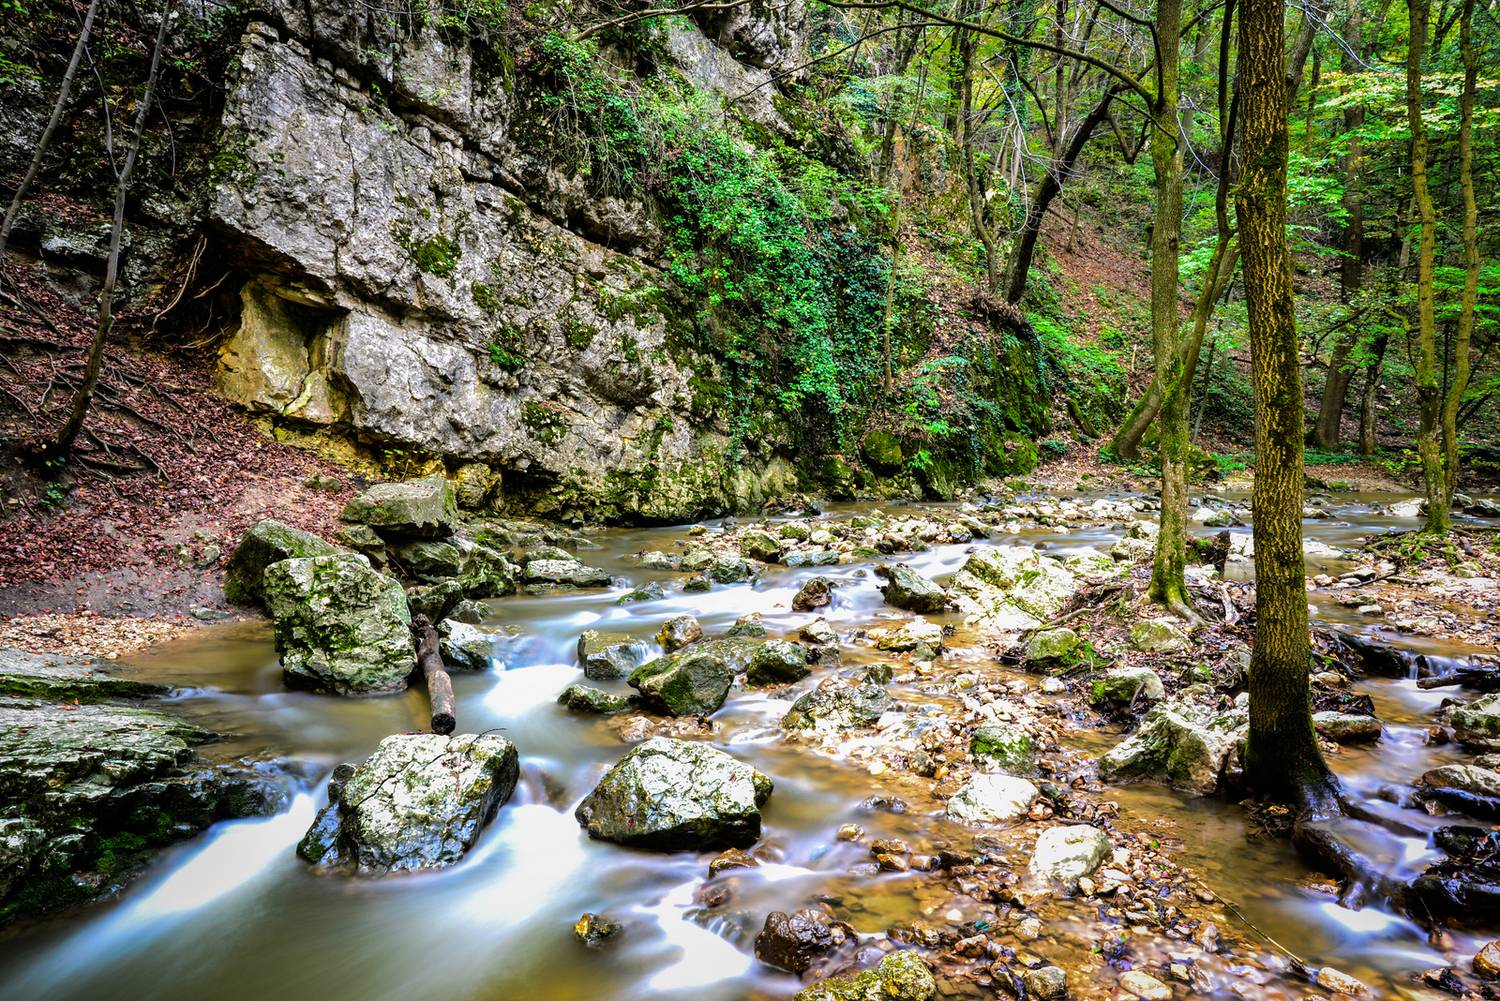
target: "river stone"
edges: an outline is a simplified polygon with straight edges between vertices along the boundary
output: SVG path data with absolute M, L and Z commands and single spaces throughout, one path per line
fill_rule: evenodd
M 810 611 L 831 604 L 833 583 L 827 578 L 819 576 L 810 579 L 802 585 L 792 599 L 792 608 L 797 611 Z
M 534 559 L 525 563 L 521 572 L 521 580 L 534 588 L 590 588 L 609 587 L 611 579 L 607 571 L 586 565 L 574 558 L 570 557 L 564 559 Z
M 390 556 L 394 563 L 410 577 L 429 582 L 455 577 L 462 571 L 464 564 L 463 554 L 451 542 L 433 539 L 413 539 L 389 546 Z
M 1343 713 L 1335 711 L 1323 711 L 1314 714 L 1312 718 L 1316 731 L 1327 740 L 1337 743 L 1358 743 L 1378 740 L 1382 733 L 1382 725 L 1379 719 L 1368 715 Z
M 1052 662 L 1063 661 L 1072 656 L 1079 643 L 1079 636 L 1073 629 L 1063 627 L 1054 629 L 1037 631 L 1030 636 L 1025 647 L 1025 657 L 1028 662 L 1045 664 Z
M 757 612 L 749 612 L 740 616 L 727 632 L 727 636 L 733 637 L 764 638 L 768 634 L 761 613 Z
M 740 552 L 746 557 L 767 563 L 775 563 L 780 558 L 781 544 L 777 538 L 762 530 L 750 529 L 740 535 L 739 544 Z
M 802 628 L 799 632 L 799 637 L 804 641 L 822 646 L 838 643 L 838 635 L 826 619 L 820 616 Z
M 1119 982 L 1122 989 L 1142 1001 L 1172 1001 L 1173 995 L 1172 989 L 1161 981 L 1141 971 L 1131 970 L 1121 974 Z
M 974 776 L 950 797 L 947 804 L 947 815 L 960 822 L 982 824 L 1005 823 L 1025 817 L 1039 794 L 1037 787 L 1026 779 L 998 773 L 983 773 Z
M 459 861 L 475 842 L 496 809 L 510 798 L 519 776 L 518 754 L 512 741 L 495 734 L 447 736 L 417 733 L 385 737 L 372 755 L 356 767 L 340 789 L 330 782 L 330 800 L 298 846 L 299 856 L 319 867 L 348 866 L 361 873 L 375 874 L 450 866 Z
M 1046 965 L 1035 968 L 1023 969 L 1020 976 L 1027 997 L 1041 1001 L 1062 1001 L 1068 997 L 1068 980 L 1066 971 L 1054 965 Z
M 831 566 L 839 562 L 839 553 L 826 549 L 813 549 L 796 552 L 786 556 L 783 562 L 787 567 L 794 568 Z
M 474 625 L 482 623 L 488 615 L 488 608 L 480 602 L 468 599 L 462 599 L 456 603 L 448 613 L 447 618 L 453 621 Z
M 925 962 L 915 952 L 903 950 L 887 954 L 877 967 L 847 977 L 831 977 L 799 992 L 792 1001 L 933 1001 L 937 996 L 937 985 Z
M 245 532 L 226 566 L 223 589 L 226 598 L 235 604 L 258 605 L 264 601 L 263 576 L 266 566 L 287 559 L 337 555 L 341 550 L 317 536 L 270 519 L 260 521 Z
M 6 648 L 0 650 L 0 695 L 27 697 L 60 702 L 89 703 L 112 699 L 134 699 L 163 694 L 170 690 L 165 686 L 132 680 L 113 673 L 120 670 L 119 665 L 98 658 L 28 652 Z
M 685 614 L 675 617 L 665 622 L 656 635 L 657 643 L 668 653 L 678 650 L 702 638 L 703 630 L 700 622 L 693 616 Z
M 1109 838 L 1103 831 L 1088 825 L 1076 824 L 1045 829 L 1038 837 L 1028 869 L 1037 880 L 1059 887 L 1070 893 L 1076 891 L 1080 879 L 1094 872 L 1111 850 Z
M 581 634 L 577 647 L 578 660 L 586 677 L 595 680 L 611 680 L 626 677 L 649 657 L 649 648 L 646 643 L 623 633 L 604 633 L 590 629 Z
M 751 576 L 751 569 L 748 563 L 741 557 L 731 554 L 720 554 L 705 571 L 707 575 L 712 581 L 723 584 L 743 582 L 749 580 Z
M 723 658 L 702 650 L 688 650 L 651 661 L 632 671 L 627 683 L 639 691 L 643 705 L 650 710 L 674 716 L 708 716 L 722 707 L 733 682 L 735 672 Z
M 691 646 L 691 651 L 711 655 L 722 659 L 729 667 L 732 673 L 736 675 L 747 671 L 752 657 L 761 644 L 753 638 L 727 635 L 722 637 L 698 641 Z
M 286 685 L 345 695 L 378 694 L 403 690 L 417 665 L 410 635 L 410 616 L 405 594 L 397 581 L 372 569 L 362 556 L 346 555 L 283 560 L 268 567 L 264 575 L 266 605 L 274 623 Z
M 992 634 L 1007 634 L 1035 628 L 1058 615 L 1079 586 L 1078 578 L 1061 562 L 1034 549 L 1013 546 L 986 546 L 975 551 L 950 581 L 948 593 L 967 623 Z
M 1136 777 L 1156 779 L 1178 788 L 1204 795 L 1216 792 L 1227 761 L 1245 736 L 1249 720 L 1243 709 L 1221 715 L 1191 702 L 1174 701 L 1156 705 L 1143 718 L 1135 733 L 1105 754 L 1099 761 L 1099 776 L 1106 781 Z
M 811 530 L 805 523 L 793 521 L 782 524 L 779 528 L 778 534 L 783 539 L 798 541 L 807 540 L 811 534 Z
M 1475 956 L 1472 965 L 1474 972 L 1484 979 L 1492 981 L 1500 979 L 1500 941 L 1487 943 Z
M 517 567 L 508 560 L 504 554 L 488 546 L 477 543 L 465 543 L 461 539 L 458 544 L 464 553 L 463 567 L 457 580 L 468 598 L 487 598 L 504 596 L 516 593 L 519 572 Z
M 829 678 L 796 700 L 780 722 L 785 730 L 806 730 L 829 731 L 873 726 L 893 703 L 890 694 L 881 686 L 868 682 L 852 685 L 833 678 Z
M 440 653 L 443 661 L 450 669 L 465 671 L 483 671 L 489 669 L 501 636 L 466 623 L 445 620 L 438 628 L 440 635 Z
M 339 517 L 344 521 L 369 525 L 388 535 L 436 538 L 453 535 L 458 517 L 456 494 L 452 484 L 439 474 L 402 482 L 378 484 L 369 488 L 348 503 Z
M 998 722 L 977 728 L 971 735 L 969 749 L 970 754 L 980 769 L 986 772 L 1000 772 L 1018 775 L 1033 775 L 1037 768 L 1035 742 L 1029 733 L 1016 724 L 1007 722 Z
M 1488 750 L 1500 750 L 1500 693 L 1492 693 L 1453 709 L 1450 719 L 1456 738 L 1462 743 Z
M 1188 638 L 1176 624 L 1165 618 L 1139 620 L 1132 625 L 1129 636 L 1130 645 L 1137 650 L 1150 653 L 1171 653 L 1180 651 L 1186 648 L 1189 642 Z
M 1121 706 L 1138 705 L 1160 701 L 1166 694 L 1163 682 L 1155 671 L 1146 666 L 1121 666 L 1107 670 L 1096 680 L 1094 690 L 1099 700 Z
M 439 623 L 449 616 L 453 610 L 463 598 L 463 590 L 456 580 L 447 580 L 428 585 L 409 587 L 406 591 L 408 606 L 413 617 L 419 614 L 426 616 L 430 622 Z
M 603 715 L 618 713 L 630 708 L 629 698 L 608 693 L 593 687 L 575 683 L 567 687 L 558 697 L 558 703 L 570 711 L 580 713 Z
M 1500 772 L 1470 764 L 1448 764 L 1431 769 L 1424 773 L 1421 780 L 1428 788 L 1453 789 L 1480 796 L 1500 799 Z
M 807 664 L 807 653 L 801 646 L 784 640 L 771 640 L 760 645 L 752 656 L 748 667 L 747 683 L 753 686 L 765 686 L 790 684 L 808 676 L 811 672 Z
M 592 838 L 650 850 L 675 851 L 750 846 L 760 835 L 762 807 L 772 792 L 772 780 L 744 763 L 706 744 L 656 736 L 632 749 L 605 774 L 595 789 L 581 802 L 574 815 Z
M 844 944 L 851 937 L 849 928 L 820 909 L 806 908 L 789 915 L 779 911 L 771 912 L 754 941 L 754 952 L 757 959 L 768 965 L 797 974 L 805 973 L 817 958 Z
M 681 567 L 682 557 L 657 550 L 642 553 L 639 562 L 641 567 L 648 569 L 675 571 Z
M 899 608 L 920 613 L 937 613 L 943 611 L 947 604 L 947 595 L 939 585 L 917 573 L 905 564 L 897 564 L 884 568 L 887 581 L 880 589 L 887 603 Z

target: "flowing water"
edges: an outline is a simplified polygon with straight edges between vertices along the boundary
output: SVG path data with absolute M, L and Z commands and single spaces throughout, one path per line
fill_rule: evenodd
M 426 697 L 421 689 L 391 699 L 347 700 L 285 691 L 267 625 L 248 623 L 213 629 L 138 657 L 132 664 L 142 677 L 180 687 L 175 708 L 230 738 L 215 754 L 266 752 L 308 762 L 314 780 L 276 817 L 224 823 L 162 855 L 119 899 L 13 936 L 0 952 L 0 1000 L 405 1001 L 410 998 L 579 1000 L 787 998 L 800 982 L 755 962 L 750 945 L 766 912 L 825 898 L 861 933 L 881 933 L 894 922 L 932 916 L 922 874 L 849 875 L 866 850 L 833 837 L 839 825 L 857 821 L 872 834 L 930 842 L 945 826 L 937 802 L 915 800 L 906 814 L 870 809 L 862 801 L 891 791 L 894 780 L 781 740 L 776 723 L 789 704 L 762 694 L 740 693 L 720 712 L 715 742 L 774 778 L 763 843 L 774 863 L 733 872 L 733 906 L 710 910 L 695 902 L 707 855 L 640 853 L 586 838 L 571 810 L 624 749 L 615 722 L 567 714 L 553 700 L 578 677 L 576 639 L 585 628 L 630 631 L 647 638 L 669 616 L 690 611 L 714 635 L 746 612 L 761 612 L 771 635 L 792 634 L 813 616 L 790 611 L 790 598 L 805 579 L 819 574 L 845 581 L 825 615 L 839 631 L 907 616 L 882 604 L 865 564 L 811 569 L 770 568 L 754 583 L 618 606 L 623 588 L 491 601 L 492 625 L 513 628 L 490 673 L 454 675 L 461 733 L 499 728 L 522 750 L 522 783 L 463 863 L 445 871 L 371 880 L 315 875 L 293 852 L 322 800 L 322 780 L 337 761 L 363 759 L 384 735 L 425 726 Z M 1395 995 L 1412 992 L 1410 973 L 1445 962 L 1413 923 L 1377 907 L 1351 912 L 1301 881 L 1311 875 L 1280 840 L 1249 839 L 1239 807 L 1146 785 L 1110 792 L 1132 818 L 1159 818 L 1166 843 L 1260 928 L 1316 965 L 1332 964 Z M 1418 691 L 1410 680 L 1363 681 L 1387 726 L 1384 739 L 1369 749 L 1345 749 L 1333 762 L 1358 795 L 1411 823 L 1436 823 L 1379 798 L 1382 783 L 1404 784 L 1457 752 L 1424 745 L 1423 730 L 1443 693 Z M 581 556 L 636 584 L 677 575 L 642 570 L 629 555 L 672 545 L 681 530 L 609 530 L 594 537 L 604 548 Z M 1307 534 L 1340 547 L 1376 531 L 1415 526 L 1371 511 L 1376 497 L 1342 497 L 1333 521 L 1308 521 Z M 1396 871 L 1417 872 L 1433 856 L 1425 837 L 1370 831 L 1368 848 Z M 1038 530 L 977 544 L 1036 544 L 1059 550 L 1108 547 L 1121 533 L 1116 530 Z M 621 938 L 595 953 L 572 941 L 572 923 L 584 911 L 604 912 L 626 926 Z M 941 580 L 962 565 L 968 546 L 948 546 L 903 558 L 921 573 Z M 1100 751 L 1119 737 L 1114 730 L 1079 734 L 1079 742 Z M 921 698 L 896 684 L 897 701 Z M 1348 616 L 1330 602 L 1320 617 Z M 845 666 L 863 656 L 846 648 Z

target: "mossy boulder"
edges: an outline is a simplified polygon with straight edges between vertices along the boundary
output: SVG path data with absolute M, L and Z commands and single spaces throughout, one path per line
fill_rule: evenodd
M 948 593 L 968 624 L 992 633 L 1002 634 L 1034 629 L 1059 614 L 1080 585 L 1077 577 L 1060 561 L 1028 547 L 1009 545 L 984 547 L 974 551 L 949 583 Z
M 938 613 L 946 608 L 948 599 L 943 589 L 934 582 L 922 576 L 903 563 L 880 568 L 876 573 L 883 573 L 887 582 L 879 587 L 887 603 L 899 608 L 920 613 Z
M 913 951 L 896 951 L 885 956 L 877 967 L 849 976 L 828 978 L 799 992 L 792 1001 L 933 1001 L 938 996 L 937 985 L 925 962 Z
M 1035 774 L 1037 767 L 1035 741 L 1031 734 L 1017 724 L 1006 722 L 998 722 L 977 728 L 971 735 L 969 751 L 976 764 L 985 772 L 1002 772 L 1022 776 Z
M 456 863 L 471 848 L 497 809 L 511 797 L 519 775 L 519 759 L 514 743 L 496 734 L 446 736 L 420 733 L 387 736 L 369 758 L 355 768 L 344 767 L 329 784 L 329 801 L 298 846 L 298 855 L 318 867 L 345 867 L 364 875 L 444 867 Z
M 780 540 L 763 530 L 751 529 L 742 533 L 739 540 L 739 549 L 743 556 L 766 563 L 776 563 L 780 557 L 782 546 Z
M 341 549 L 317 536 L 270 519 L 260 521 L 246 531 L 227 564 L 223 588 L 226 598 L 236 604 L 259 605 L 264 601 L 263 574 L 268 565 L 288 559 L 338 555 Z
M 1033 633 L 1026 641 L 1026 663 L 1043 665 L 1060 663 L 1071 657 L 1078 648 L 1078 634 L 1065 626 L 1058 629 L 1043 629 Z
M 458 519 L 456 494 L 452 483 L 439 474 L 401 482 L 379 484 L 369 488 L 348 503 L 340 516 L 342 521 L 367 525 L 388 536 L 404 536 L 426 538 L 439 538 L 453 535 Z
M 594 588 L 608 587 L 611 582 L 610 574 L 602 569 L 589 566 L 571 557 L 561 558 L 531 559 L 522 566 L 521 577 L 529 592 L 538 592 L 553 589 Z
M 753 686 L 768 686 L 790 684 L 810 675 L 807 652 L 800 645 L 782 640 L 770 640 L 759 646 L 751 657 L 747 672 L 747 683 Z
M 577 647 L 578 662 L 586 677 L 595 680 L 612 680 L 626 677 L 646 660 L 650 649 L 646 643 L 623 633 L 587 630 L 580 635 Z
M 904 466 L 905 458 L 900 440 L 892 432 L 881 430 L 874 430 L 867 433 L 861 445 L 862 455 L 872 471 L 881 475 L 890 476 L 901 472 Z
M 591 686 L 576 683 L 566 687 L 556 701 L 566 709 L 574 713 L 601 715 L 609 715 L 629 710 L 631 703 L 627 697 L 612 694 Z
M 1093 682 L 1093 692 L 1096 701 L 1111 704 L 1115 706 L 1145 705 L 1159 701 L 1165 697 L 1165 687 L 1159 675 L 1147 666 L 1121 666 L 1107 670 Z
M 708 716 L 724 705 L 735 672 L 722 658 L 711 653 L 690 649 L 683 652 L 654 660 L 636 669 L 628 678 L 628 684 L 639 692 L 643 704 L 650 710 L 674 716 Z
M 266 606 L 272 618 L 286 685 L 345 695 L 379 694 L 403 690 L 416 665 L 410 634 L 410 614 L 404 591 L 396 580 L 372 569 L 362 556 L 344 555 L 283 560 L 267 567 L 264 576 Z
M 478 543 L 460 544 L 463 554 L 463 566 L 456 579 L 468 598 L 490 598 L 511 595 L 517 592 L 519 571 L 504 554 L 488 546 Z
M 1180 789 L 1204 795 L 1217 791 L 1228 762 L 1245 738 L 1249 719 L 1243 709 L 1221 714 L 1192 702 L 1172 701 L 1158 704 L 1147 713 L 1134 733 L 1099 759 L 1099 776 L 1107 781 L 1134 778 L 1153 779 Z
M 1173 653 L 1187 648 L 1189 641 L 1187 636 L 1173 621 L 1163 618 L 1138 620 L 1131 627 L 1129 637 L 1131 646 L 1139 651 L 1151 653 Z
M 745 763 L 703 743 L 655 737 L 637 746 L 615 764 L 576 809 L 575 817 L 592 838 L 650 850 L 667 851 L 749 847 L 761 835 L 761 809 L 772 792 L 772 781 Z
M 465 559 L 459 549 L 449 541 L 433 539 L 415 539 L 400 542 L 389 547 L 389 558 L 397 569 L 409 577 L 428 582 L 456 577 L 463 570 Z
M 796 700 L 782 719 L 782 727 L 788 731 L 832 731 L 873 726 L 892 705 L 892 697 L 885 688 L 871 682 L 851 684 L 830 677 Z
M 1463 744 L 1491 750 L 1500 749 L 1500 693 L 1492 693 L 1455 708 L 1450 717 L 1456 738 Z
M 744 582 L 751 578 L 752 572 L 750 567 L 746 560 L 739 556 L 731 554 L 720 554 L 706 570 L 707 576 L 714 582 L 723 584 Z

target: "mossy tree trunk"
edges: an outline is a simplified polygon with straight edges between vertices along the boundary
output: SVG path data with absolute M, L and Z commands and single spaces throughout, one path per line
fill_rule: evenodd
M 1472 139 L 1475 93 L 1477 82 L 1477 60 L 1472 34 L 1473 0 L 1463 0 L 1460 16 L 1460 45 L 1464 76 L 1460 100 L 1459 175 L 1463 211 L 1462 240 L 1465 275 L 1457 327 L 1453 342 L 1454 374 L 1444 399 L 1441 423 L 1441 437 L 1444 467 L 1442 506 L 1444 511 L 1449 511 L 1458 485 L 1459 463 L 1458 424 L 1461 403 L 1469 384 L 1471 369 L 1470 353 L 1475 315 L 1480 264 L 1478 248 L 1477 209 L 1473 180 L 1473 160 Z
M 1303 494 L 1303 392 L 1294 309 L 1291 259 L 1285 231 L 1288 149 L 1288 100 L 1284 82 L 1284 5 L 1274 0 L 1243 0 L 1239 38 L 1239 75 L 1242 176 L 1235 198 L 1248 313 L 1257 454 L 1252 501 L 1256 575 L 1256 628 L 1249 679 L 1250 730 L 1245 772 L 1252 786 L 1271 798 L 1308 805 L 1326 801 L 1334 786 L 1316 740 L 1310 713 L 1310 649 L 1301 528 Z

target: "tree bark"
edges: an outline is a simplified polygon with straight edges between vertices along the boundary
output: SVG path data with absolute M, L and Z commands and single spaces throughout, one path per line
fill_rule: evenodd
M 426 615 L 419 614 L 412 619 L 411 628 L 415 639 L 417 660 L 424 674 L 429 693 L 431 730 L 434 734 L 450 735 L 456 728 L 455 697 L 451 681 L 441 658 L 439 636 Z
M 1249 679 L 1250 727 L 1245 773 L 1252 787 L 1273 799 L 1326 808 L 1336 788 L 1318 747 L 1311 718 L 1309 670 L 1310 646 L 1301 531 L 1303 476 L 1303 394 L 1294 308 L 1291 260 L 1285 232 L 1286 181 L 1289 143 L 1287 89 L 1284 83 L 1284 5 L 1274 0 L 1243 0 L 1239 33 L 1240 124 L 1243 174 L 1235 196 L 1249 324 L 1257 451 L 1252 501 L 1256 575 L 1256 628 Z
M 1372 361 L 1368 368 L 1361 403 L 1359 435 L 1359 453 L 1364 456 L 1373 456 L 1378 450 L 1376 431 L 1376 410 L 1377 394 L 1388 338 L 1386 334 L 1380 333 L 1371 347 Z
M 1477 79 L 1477 60 L 1472 35 L 1473 0 L 1462 0 L 1460 19 L 1460 45 L 1464 76 L 1460 100 L 1459 171 L 1463 212 L 1462 239 L 1465 275 L 1459 315 L 1453 346 L 1454 356 L 1454 374 L 1444 401 L 1441 425 L 1441 436 L 1444 466 L 1443 503 L 1445 511 L 1450 509 L 1458 483 L 1459 465 L 1458 414 L 1470 379 L 1471 365 L 1470 350 L 1474 325 L 1480 264 L 1478 248 L 1476 199 L 1474 190 L 1472 138 L 1475 94 Z

